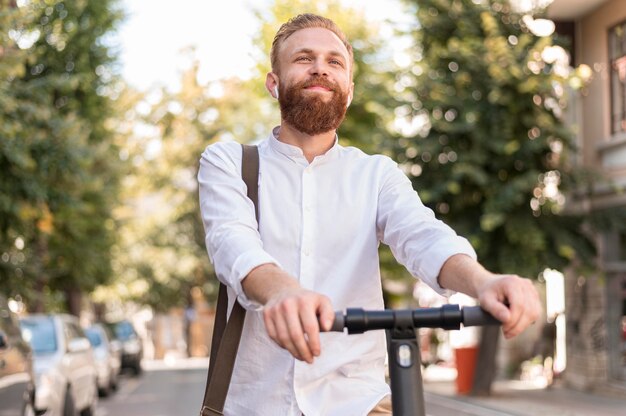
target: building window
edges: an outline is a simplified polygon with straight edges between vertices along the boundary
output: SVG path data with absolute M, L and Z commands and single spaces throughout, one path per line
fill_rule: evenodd
M 609 53 L 611 77 L 611 134 L 626 132 L 626 20 L 610 29 L 608 38 L 609 42 Z

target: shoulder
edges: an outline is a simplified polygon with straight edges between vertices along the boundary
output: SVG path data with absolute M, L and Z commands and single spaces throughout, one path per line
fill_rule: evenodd
M 241 144 L 234 142 L 216 142 L 207 146 L 201 156 L 202 160 L 213 164 L 217 164 L 221 165 L 226 164 L 235 167 L 241 164 L 242 154 L 242 149 Z
M 381 154 L 368 154 L 355 147 L 350 146 L 342 147 L 341 148 L 341 157 L 346 160 L 356 163 L 368 168 L 384 170 L 393 170 L 398 169 L 398 164 L 388 156 Z
M 217 142 L 211 144 L 206 147 L 203 153 L 203 156 L 218 157 L 227 158 L 232 157 L 236 155 L 241 155 L 241 144 L 234 142 Z

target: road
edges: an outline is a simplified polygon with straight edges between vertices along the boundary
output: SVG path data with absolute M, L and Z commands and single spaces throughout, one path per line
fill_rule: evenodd
M 109 397 L 101 398 L 96 416 L 193 416 L 198 415 L 203 397 L 207 370 L 205 366 L 185 363 L 171 366 L 165 365 L 144 365 L 145 371 L 138 377 L 123 374 L 118 391 Z
M 206 380 L 206 361 L 197 361 L 184 360 L 170 365 L 163 363 L 148 363 L 144 365 L 145 370 L 140 377 L 123 374 L 118 391 L 108 397 L 100 399 L 96 416 L 194 416 L 198 414 L 202 399 Z M 469 403 L 465 403 L 442 396 L 426 393 L 426 410 L 428 416 L 504 416 L 508 413 Z

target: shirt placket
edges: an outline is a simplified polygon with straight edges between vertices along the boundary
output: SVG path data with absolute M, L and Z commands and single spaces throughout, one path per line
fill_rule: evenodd
M 300 282 L 303 287 L 309 289 L 313 289 L 313 276 L 314 266 L 313 262 L 314 252 L 313 253 L 314 245 L 314 203 L 316 196 L 316 187 L 314 171 L 313 167 L 310 165 L 304 169 L 302 176 L 302 238 L 301 245 Z

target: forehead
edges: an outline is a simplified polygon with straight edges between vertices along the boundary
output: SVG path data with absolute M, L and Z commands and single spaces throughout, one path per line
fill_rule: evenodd
M 349 58 L 348 51 L 343 43 L 335 33 L 327 29 L 321 28 L 305 28 L 295 32 L 284 41 L 280 49 L 279 53 L 284 56 L 289 56 L 303 49 L 307 49 L 316 52 L 335 54 L 340 54 L 347 62 Z

